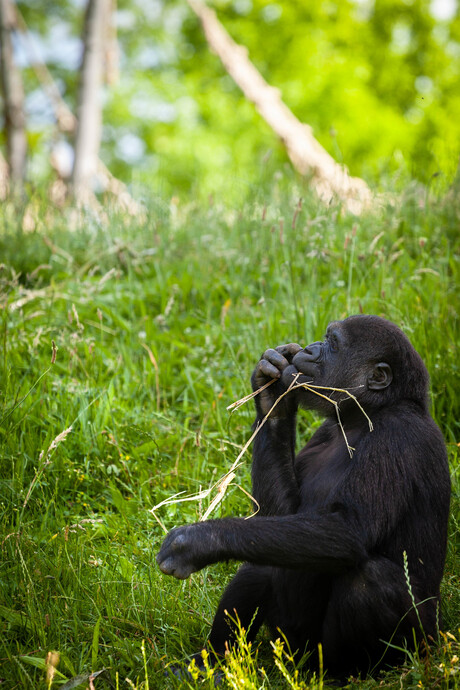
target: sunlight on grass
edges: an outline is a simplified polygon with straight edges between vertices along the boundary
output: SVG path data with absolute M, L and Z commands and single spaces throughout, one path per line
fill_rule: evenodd
M 285 342 L 312 342 L 320 336 L 329 320 L 360 312 L 380 314 L 400 324 L 423 357 L 431 374 L 433 414 L 448 443 L 454 486 L 448 558 L 445 572 L 440 640 L 426 657 L 408 656 L 406 666 L 375 679 L 351 679 L 347 687 L 460 688 L 458 621 L 460 617 L 459 570 L 458 353 L 457 244 L 460 213 L 458 194 L 445 203 L 421 198 L 415 189 L 382 211 L 357 219 L 341 215 L 338 208 L 325 209 L 290 180 L 278 179 L 269 190 L 257 190 L 237 207 L 173 203 L 154 199 L 144 226 L 114 215 L 105 229 L 88 216 L 80 227 L 68 232 L 66 214 L 43 207 L 36 231 L 24 233 L 21 216 L 3 208 L 0 235 L 0 421 L 0 546 L 0 635 L 1 681 L 11 688 L 45 687 L 58 686 L 80 676 L 84 685 L 95 672 L 94 688 L 104 687 L 104 677 L 121 688 L 212 687 L 219 672 L 223 687 L 320 688 L 333 682 L 317 668 L 316 675 L 297 669 L 290 652 L 279 642 L 272 648 L 263 633 L 251 647 L 244 637 L 222 666 L 182 685 L 163 674 L 168 663 L 188 664 L 187 657 L 204 644 L 219 596 L 236 565 L 223 564 L 204 570 L 182 584 L 163 578 L 153 562 L 164 532 L 149 510 L 177 493 L 195 494 L 213 487 L 238 456 L 250 434 L 253 413 L 251 403 L 229 415 L 225 408 L 248 393 L 251 370 L 266 347 Z M 250 458 L 246 454 L 214 515 L 250 515 L 252 502 L 237 486 L 250 490 Z M 156 513 L 165 528 L 199 519 L 208 509 L 212 494 L 198 502 L 163 505 Z M 309 412 L 300 419 L 300 437 L 319 423 Z

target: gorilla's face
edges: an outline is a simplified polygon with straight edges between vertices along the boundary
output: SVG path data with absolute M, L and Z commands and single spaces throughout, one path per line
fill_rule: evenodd
M 345 389 L 359 399 L 365 400 L 369 405 L 370 397 L 365 393 L 382 391 L 392 384 L 393 376 L 390 364 L 380 360 L 380 349 L 374 333 L 367 333 L 364 328 L 359 335 L 356 321 L 350 323 L 350 320 L 360 319 L 360 316 L 342 321 L 335 321 L 329 324 L 324 340 L 312 343 L 299 352 L 293 357 L 291 365 L 283 371 L 283 383 L 288 386 L 296 374 L 300 373 L 296 383 L 311 384 L 321 395 L 316 394 L 304 389 L 297 392 L 299 403 L 306 408 L 315 409 L 329 415 L 334 413 L 333 406 L 321 396 L 325 395 L 340 403 L 350 398 L 344 393 L 327 389 Z

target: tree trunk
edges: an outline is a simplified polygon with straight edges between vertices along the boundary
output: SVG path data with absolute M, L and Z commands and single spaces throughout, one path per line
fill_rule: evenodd
M 61 96 L 59 89 L 48 69 L 37 54 L 31 41 L 28 29 L 21 14 L 16 10 L 18 26 L 24 37 L 29 51 L 29 62 L 51 103 L 59 130 L 64 134 L 77 132 L 77 120 Z M 109 192 L 115 196 L 118 207 L 132 215 L 145 218 L 145 208 L 130 195 L 125 184 L 113 176 L 100 159 L 97 160 L 97 180 L 104 190 Z M 114 45 L 116 38 L 112 33 L 111 40 L 112 59 L 117 51 Z M 0 201 L 2 192 L 2 167 L 0 158 Z M 114 75 L 112 66 L 112 79 Z M 57 170 L 59 176 L 61 171 Z
M 209 8 L 200 0 L 187 0 L 188 4 L 201 21 L 206 38 L 210 47 L 220 58 L 224 67 L 242 91 L 247 99 L 253 102 L 260 114 L 285 145 L 289 157 L 295 169 L 301 174 L 310 176 L 312 185 L 321 199 L 327 203 L 334 199 L 340 199 L 347 210 L 357 214 L 365 207 L 370 205 L 372 198 L 371 192 L 364 180 L 350 176 L 347 169 L 336 162 L 314 137 L 309 126 L 299 121 L 282 100 L 279 91 L 266 82 L 248 57 L 246 48 L 235 43 L 217 18 L 215 12 Z
M 4 105 L 5 124 L 7 147 L 7 160 L 9 168 L 9 174 L 11 189 L 14 193 L 18 193 L 22 190 L 25 174 L 27 145 L 25 129 L 24 104 L 24 93 L 21 75 L 14 62 L 13 53 L 12 33 L 16 28 L 15 8 L 11 0 L 0 0 L 0 30 L 1 70 L 1 82 Z
M 97 173 L 99 152 L 102 128 L 102 117 L 101 94 L 104 72 L 104 61 L 105 49 L 111 5 L 110 0 L 88 0 L 86 11 L 83 38 L 84 49 L 80 80 L 77 120 L 77 128 L 75 142 L 75 155 L 72 176 L 73 191 L 77 200 L 84 201 L 91 189 L 91 183 Z

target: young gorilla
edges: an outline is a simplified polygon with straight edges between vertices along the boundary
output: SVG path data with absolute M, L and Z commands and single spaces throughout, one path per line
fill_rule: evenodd
M 329 324 L 324 342 L 315 342 L 304 349 L 294 343 L 265 351 L 253 374 L 252 385 L 255 390 L 274 377 L 277 381 L 256 397 L 257 426 L 291 382 L 294 374 L 301 372 L 298 382 L 351 390 L 373 422 L 373 432 L 361 410 L 344 392 L 319 391 L 337 400 L 348 443 L 355 450 L 351 459 L 332 404 L 303 388 L 289 393 L 277 405 L 255 439 L 252 470 L 253 494 L 261 510 L 251 519 L 226 518 L 178 527 L 167 535 L 156 560 L 164 573 L 182 579 L 212 563 L 233 558 L 244 562 L 222 596 L 208 642 L 215 654 L 222 655 L 235 636 L 229 616 L 238 618 L 252 640 L 265 620 L 277 637 L 281 629 L 293 651 L 315 650 L 321 642 L 325 666 L 332 673 L 368 672 L 381 662 L 395 662 L 395 653 L 385 644 L 390 641 L 393 647 L 436 636 L 440 597 L 439 588 L 444 566 L 450 493 L 450 482 L 444 441 L 428 410 L 428 375 L 422 360 L 403 333 L 395 325 L 379 317 L 362 315 Z M 295 457 L 296 412 L 299 404 L 322 413 L 327 419 Z M 404 572 L 404 552 L 407 556 L 410 590 Z

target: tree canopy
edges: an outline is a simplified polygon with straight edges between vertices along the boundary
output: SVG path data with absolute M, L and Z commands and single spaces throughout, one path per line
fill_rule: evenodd
M 250 57 L 267 81 L 280 89 L 286 103 L 300 120 L 311 125 L 318 140 L 337 160 L 347 165 L 351 173 L 375 182 L 397 172 L 429 184 L 434 179 L 449 183 L 455 173 L 460 149 L 460 10 L 457 3 L 423 0 L 343 0 L 308 3 L 297 0 L 285 3 L 262 0 L 214 0 L 211 4 L 234 40 L 247 47 Z M 184 0 L 124 0 L 114 14 L 119 50 L 119 80 L 105 88 L 104 127 L 101 157 L 113 173 L 125 181 L 152 184 L 162 192 L 177 194 L 199 189 L 207 193 L 233 185 L 236 190 L 274 173 L 286 160 L 284 149 L 228 76 L 217 57 L 210 52 L 198 21 Z M 38 50 L 59 85 L 62 95 L 74 112 L 84 10 L 81 4 L 64 0 L 49 2 L 30 0 L 18 3 Z M 51 112 L 29 65 L 28 46 L 21 38 L 18 54 L 25 78 L 29 145 L 33 154 L 33 174 L 47 175 L 49 147 L 56 139 Z

